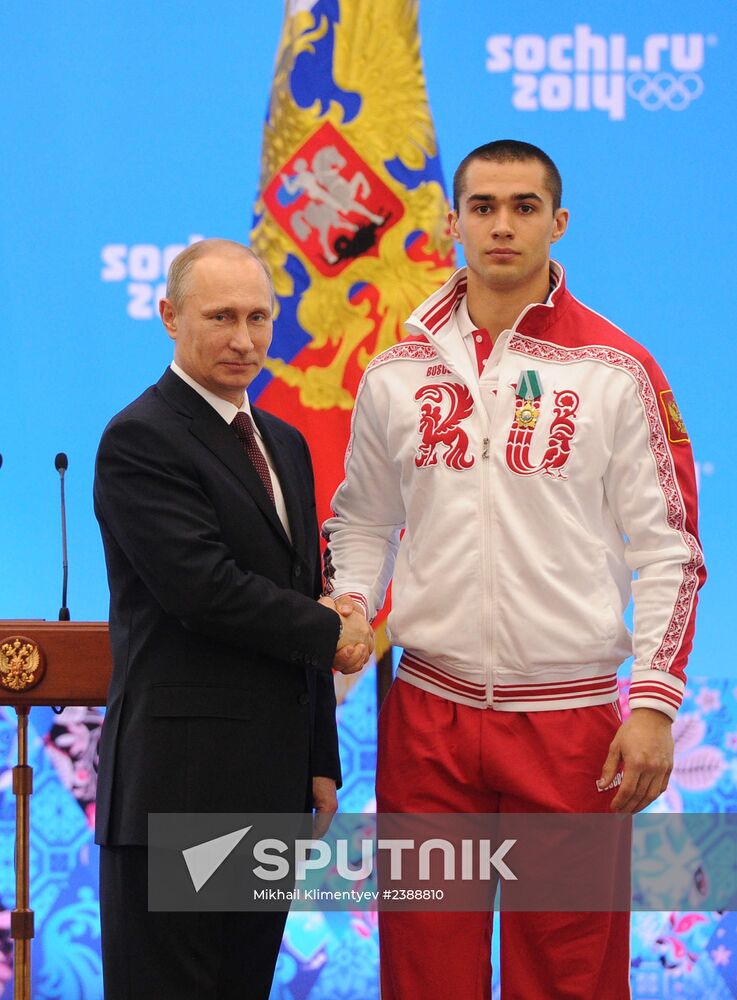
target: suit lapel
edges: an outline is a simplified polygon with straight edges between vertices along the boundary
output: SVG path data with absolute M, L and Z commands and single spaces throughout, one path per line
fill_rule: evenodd
M 289 539 L 279 518 L 275 507 L 268 495 L 258 474 L 245 453 L 241 443 L 232 429 L 212 407 L 193 389 L 168 368 L 156 386 L 172 407 L 191 419 L 190 432 L 196 437 L 232 472 L 247 490 L 267 520 L 286 545 L 290 545 Z M 288 507 L 291 527 L 292 515 Z

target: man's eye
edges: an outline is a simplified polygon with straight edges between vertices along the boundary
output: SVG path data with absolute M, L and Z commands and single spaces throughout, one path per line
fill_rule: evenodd
M 487 215 L 491 210 L 490 206 L 485 204 L 477 205 L 476 211 L 478 214 Z
M 534 207 L 529 204 L 521 204 L 519 207 L 520 212 L 523 214 L 530 214 L 534 211 Z

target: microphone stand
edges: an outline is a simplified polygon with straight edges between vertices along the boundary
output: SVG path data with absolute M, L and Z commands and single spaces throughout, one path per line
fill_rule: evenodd
M 63 580 L 62 585 L 62 603 L 58 617 L 58 621 L 70 621 L 70 614 L 67 603 L 68 567 L 65 495 L 65 473 L 68 467 L 68 459 L 65 453 L 57 453 L 55 460 L 55 465 L 60 477 L 60 497 L 61 519 L 62 553 Z

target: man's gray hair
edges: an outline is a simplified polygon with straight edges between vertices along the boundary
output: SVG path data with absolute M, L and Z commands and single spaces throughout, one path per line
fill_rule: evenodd
M 263 269 L 267 277 L 271 291 L 272 303 L 275 298 L 272 276 L 267 265 L 251 248 L 238 242 L 219 238 L 211 238 L 194 242 L 178 254 L 171 263 L 167 278 L 166 297 L 178 311 L 181 307 L 186 294 L 190 273 L 195 262 L 210 253 L 221 251 L 234 254 L 241 254 L 257 261 Z

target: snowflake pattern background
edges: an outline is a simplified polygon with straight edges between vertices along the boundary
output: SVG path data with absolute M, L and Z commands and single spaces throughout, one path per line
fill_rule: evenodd
M 94 709 L 69 708 L 57 716 L 50 709 L 34 708 L 30 716 L 29 755 L 36 776 L 32 803 L 32 904 L 36 914 L 36 935 L 33 945 L 34 999 L 39 1000 L 102 1000 L 102 982 L 99 947 L 98 853 L 93 841 L 96 752 L 102 713 Z M 631 978 L 633 1000 L 729 1000 L 737 995 L 737 913 L 649 912 L 632 915 Z M 329 913 L 295 913 L 289 916 L 270 1000 L 379 1000 L 377 915 L 370 912 L 333 912 Z M 669 790 L 651 809 L 658 812 L 724 813 L 737 811 L 737 689 L 729 679 L 691 680 L 675 730 L 676 762 Z M 344 812 L 373 811 L 376 750 L 375 671 L 370 669 L 361 677 L 339 709 L 341 752 L 346 780 L 339 797 Z M 14 800 L 11 789 L 11 769 L 15 761 L 15 716 L 5 707 L 0 715 L 0 997 L 12 997 L 12 952 L 8 925 L 14 890 L 13 864 Z M 499 998 L 498 972 L 494 971 L 494 1000 Z M 626 702 L 627 682 L 621 684 L 622 701 Z M 493 952 L 499 950 L 496 931 Z

